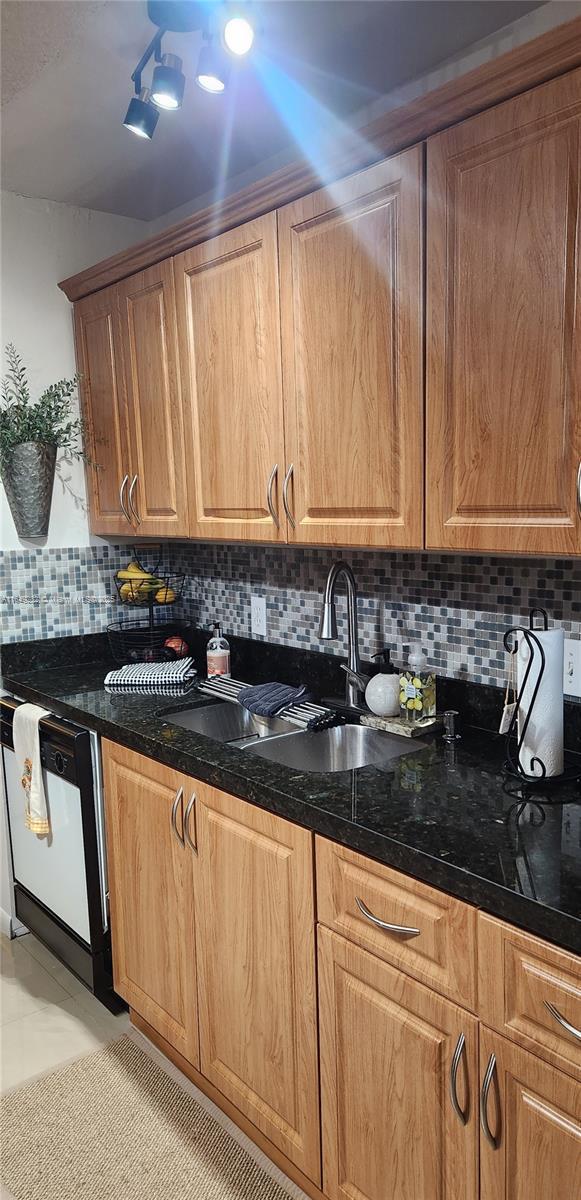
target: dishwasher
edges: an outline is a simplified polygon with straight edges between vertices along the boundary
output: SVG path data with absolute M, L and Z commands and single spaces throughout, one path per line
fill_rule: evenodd
M 118 1011 L 123 1004 L 113 991 L 100 752 L 97 735 L 57 716 L 49 715 L 39 723 L 43 778 L 51 829 L 48 837 L 38 837 L 24 826 L 24 799 L 19 769 L 13 747 L 12 722 L 19 700 L 5 696 L 0 701 L 0 730 L 14 890 L 14 908 L 17 918 L 47 946 L 111 1011 Z

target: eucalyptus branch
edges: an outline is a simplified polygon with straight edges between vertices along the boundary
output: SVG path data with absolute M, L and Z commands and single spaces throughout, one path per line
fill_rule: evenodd
M 26 369 L 13 344 L 8 344 L 5 351 L 8 368 L 2 382 L 0 410 L 0 469 L 8 462 L 15 447 L 26 442 L 38 442 L 55 445 L 71 459 L 89 460 L 84 448 L 85 424 L 82 417 L 75 414 L 79 376 L 75 375 L 72 379 L 62 379 L 46 388 L 36 402 L 32 401 Z

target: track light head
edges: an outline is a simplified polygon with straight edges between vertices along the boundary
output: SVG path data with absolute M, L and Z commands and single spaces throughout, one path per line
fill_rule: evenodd
M 254 42 L 254 30 L 250 22 L 246 17 L 240 16 L 235 16 L 228 19 L 225 24 L 223 30 L 223 39 L 226 49 L 233 55 L 241 57 L 249 52 Z
M 139 93 L 131 99 L 123 124 L 139 137 L 151 139 L 155 130 L 159 117 L 159 112 L 151 102 L 149 89 L 142 87 Z
M 181 107 L 185 86 L 185 77 L 182 71 L 182 60 L 177 56 L 169 53 L 163 55 L 160 62 L 154 67 L 151 90 L 151 100 L 158 108 L 166 110 L 174 110 Z
M 230 65 L 223 51 L 218 47 L 209 43 L 201 47 L 196 74 L 196 82 L 200 88 L 210 93 L 219 94 L 225 91 L 230 71 Z

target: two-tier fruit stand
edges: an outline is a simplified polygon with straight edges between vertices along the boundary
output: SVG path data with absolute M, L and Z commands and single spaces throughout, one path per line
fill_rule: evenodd
M 167 622 L 157 619 L 159 611 L 172 606 L 182 597 L 186 576 L 182 574 L 168 574 L 162 570 L 162 558 L 161 547 L 134 547 L 129 547 L 130 561 L 127 567 L 115 572 L 114 580 L 119 600 L 126 608 L 147 610 L 145 614 L 137 619 L 123 618 L 110 624 L 107 629 L 111 651 L 116 661 L 123 665 L 135 662 L 156 662 L 167 661 L 180 656 L 177 650 L 165 644 L 172 638 L 176 647 L 182 642 L 188 627 L 184 621 Z

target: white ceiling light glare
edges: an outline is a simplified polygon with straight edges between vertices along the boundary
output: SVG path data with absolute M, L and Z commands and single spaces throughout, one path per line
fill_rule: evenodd
M 223 41 L 228 52 L 237 57 L 242 57 L 248 53 L 252 47 L 255 35 L 251 22 L 245 16 L 237 15 L 227 19 L 223 29 Z

